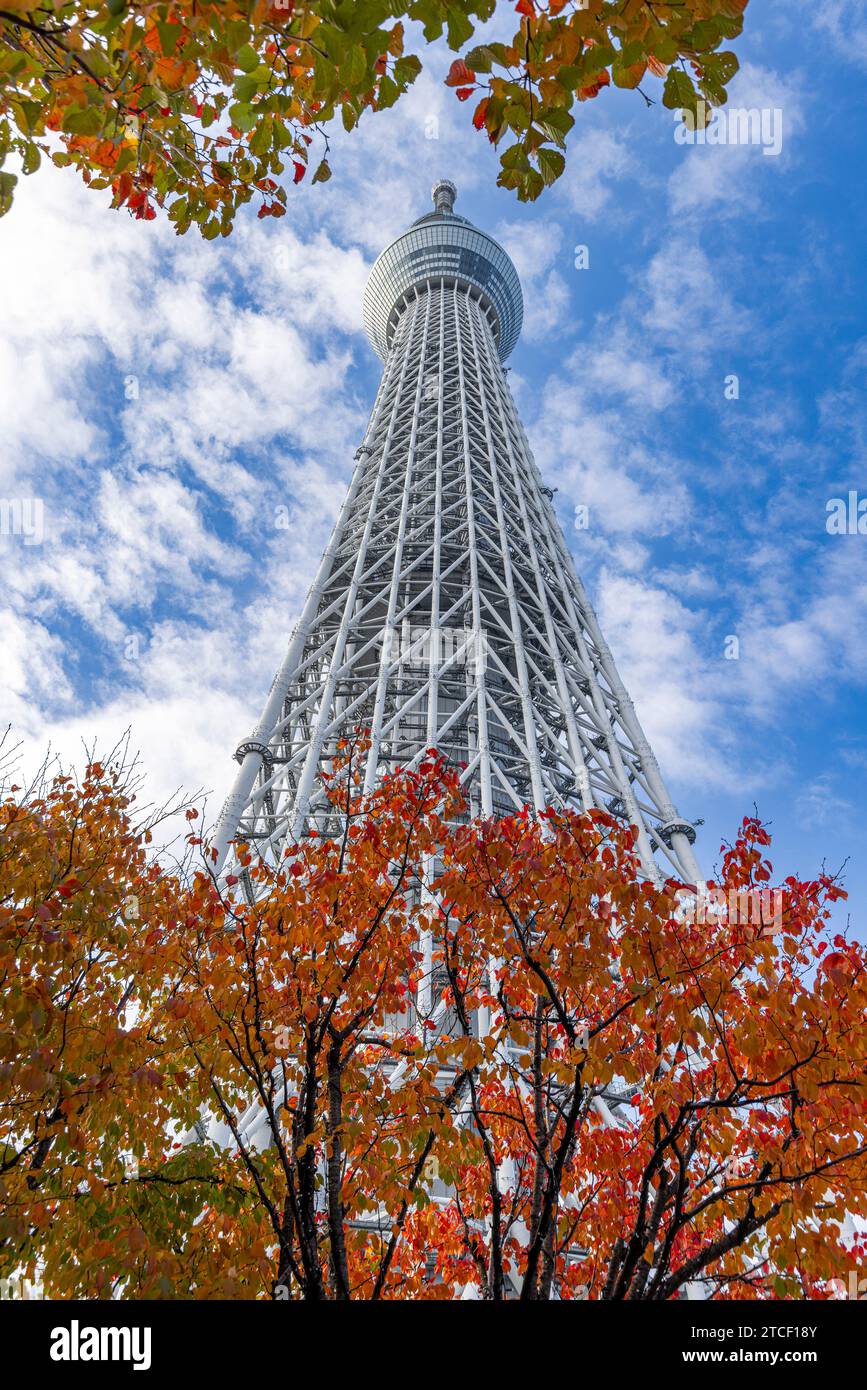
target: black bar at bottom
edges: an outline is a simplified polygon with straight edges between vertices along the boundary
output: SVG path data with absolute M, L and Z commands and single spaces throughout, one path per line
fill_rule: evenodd
M 483 1375 L 502 1367 L 510 1386 L 521 1380 L 520 1361 L 528 1354 L 549 1376 L 566 1373 L 569 1386 L 601 1375 L 686 1375 L 694 1382 L 710 1373 L 730 1378 L 756 1369 L 783 1386 L 792 1372 L 823 1378 L 859 1365 L 865 1324 L 860 1301 L 627 1304 L 568 1302 L 539 1305 L 523 1314 L 515 1305 L 496 1311 L 492 1305 L 395 1303 L 326 1307 L 300 1303 L 244 1302 L 116 1302 L 0 1301 L 0 1337 L 10 1385 L 27 1369 L 52 1383 L 102 1375 L 215 1376 L 221 1385 L 312 1383 L 331 1386 L 336 1375 L 345 1375 L 348 1387 L 370 1379 L 417 1378 L 450 1388 L 465 1384 L 471 1364 Z

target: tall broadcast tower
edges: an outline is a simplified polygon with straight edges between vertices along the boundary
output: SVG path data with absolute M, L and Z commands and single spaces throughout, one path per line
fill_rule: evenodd
M 636 825 L 643 868 L 653 878 L 670 871 L 692 884 L 701 877 L 693 852 L 694 828 L 677 813 L 582 585 L 515 408 L 503 366 L 519 337 L 524 303 L 515 267 L 496 241 L 454 212 L 455 186 L 444 179 L 433 186 L 433 208 L 388 246 L 374 263 L 364 296 L 367 335 L 385 366 L 347 497 L 256 729 L 236 750 L 240 768 L 215 837 L 220 865 L 236 838 L 252 843 L 269 858 L 306 829 L 331 830 L 333 813 L 317 774 L 329 764 L 339 738 L 362 726 L 371 732 L 365 784 L 369 790 L 385 770 L 418 765 L 428 747 L 436 747 L 461 774 L 471 813 L 487 817 L 549 806 L 601 807 Z

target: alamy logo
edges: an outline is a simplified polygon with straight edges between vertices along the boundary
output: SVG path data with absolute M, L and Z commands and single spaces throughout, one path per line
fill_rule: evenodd
M 752 145 L 761 146 L 764 156 L 777 156 L 782 152 L 783 138 L 783 111 L 779 108 L 710 108 L 704 101 L 699 101 L 696 114 L 689 109 L 673 111 L 676 124 L 674 135 L 676 143 L 702 146 L 735 145 L 739 146 Z
M 413 626 L 405 620 L 401 627 L 386 627 L 380 639 L 387 659 L 392 663 L 400 663 L 410 668 L 439 670 L 449 667 L 464 667 L 472 676 L 483 672 L 487 666 L 487 636 L 485 630 Z
M 847 498 L 830 498 L 826 504 L 826 531 L 831 535 L 867 535 L 867 496 L 860 496 L 857 490 L 849 490 Z
M 55 1362 L 81 1362 L 118 1361 L 132 1362 L 134 1370 L 148 1370 L 151 1364 L 151 1329 L 147 1327 L 80 1327 L 78 1320 L 73 1319 L 69 1327 L 54 1327 L 51 1334 L 50 1358 Z
M 779 934 L 783 928 L 785 901 L 783 889 L 731 889 L 727 891 L 721 887 L 700 885 L 697 892 L 681 889 L 679 909 L 681 919 L 692 924 L 701 925 L 727 921 L 731 924 L 754 927 L 758 931 L 763 928 L 768 935 Z
M 41 544 L 44 538 L 44 504 L 42 498 L 0 498 L 0 535 L 22 537 L 25 545 Z
M 862 1301 L 867 1300 L 867 1279 L 859 1279 L 857 1270 L 851 1269 L 848 1273 L 848 1278 L 844 1281 L 841 1277 L 832 1278 L 829 1282 L 829 1288 L 836 1298 L 847 1299 L 855 1301 Z

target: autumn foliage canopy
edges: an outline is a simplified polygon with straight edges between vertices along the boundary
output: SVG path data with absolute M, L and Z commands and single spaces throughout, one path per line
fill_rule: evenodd
M 601 811 L 466 822 L 457 775 L 430 753 L 417 770 L 394 773 L 364 800 L 348 746 L 332 778 L 335 838 L 306 838 L 273 867 L 241 845 L 232 874 L 216 886 L 190 812 L 192 868 L 162 867 L 147 845 L 122 768 L 92 764 L 81 781 L 65 776 L 29 791 L 9 790 L 2 805 L 0 861 L 0 1274 L 39 1277 L 49 1296 L 341 1299 L 675 1299 L 691 1287 L 716 1298 L 826 1298 L 852 1263 L 853 1217 L 866 1217 L 865 1084 L 867 977 L 864 947 L 833 933 L 828 911 L 842 890 L 827 876 L 781 884 L 783 910 L 773 921 L 731 910 L 699 920 L 682 885 L 641 878 L 631 830 Z M 723 856 L 720 882 L 729 903 L 758 900 L 772 882 L 764 827 L 751 818 Z
M 562 174 L 574 107 L 612 86 L 637 91 L 637 100 L 685 112 L 685 118 L 704 123 L 711 107 L 722 104 L 739 61 L 726 45 L 741 33 L 747 0 L 461 0 L 135 0 L 4 0 L 0 8 L 0 215 L 10 208 L 20 173 L 33 174 L 47 154 L 57 165 L 76 167 L 89 187 L 111 189 L 114 204 L 148 220 L 164 208 L 180 233 L 195 223 L 207 239 L 230 233 L 238 207 L 254 199 L 260 216 L 283 216 L 289 188 L 311 172 L 313 182 L 330 178 L 329 133 L 337 119 L 351 131 L 365 113 L 391 108 L 422 71 L 421 53 L 442 36 L 457 55 L 446 80 L 461 101 L 471 101 L 472 125 L 501 149 L 500 183 L 526 201 Z M 504 40 L 472 44 L 477 25 L 502 16 Z

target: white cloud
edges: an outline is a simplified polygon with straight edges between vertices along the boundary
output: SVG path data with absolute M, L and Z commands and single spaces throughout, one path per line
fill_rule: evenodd
M 679 462 L 654 430 L 654 412 L 669 403 L 672 390 L 658 362 L 631 346 L 627 334 L 605 328 L 591 342 L 572 353 L 561 374 L 549 377 L 541 393 L 531 396 L 530 439 L 547 483 L 563 490 L 571 510 L 578 505 L 589 508 L 589 527 L 583 540 L 595 541 L 603 533 L 615 533 L 619 538 L 667 534 L 685 524 L 691 505 Z
M 141 286 L 151 280 L 160 250 L 170 235 L 164 227 L 149 236 L 144 225 L 108 211 L 105 198 L 85 190 L 73 174 L 47 166 L 36 176 L 20 183 L 14 208 L 0 223 L 4 339 L 0 354 L 0 408 L 5 422 L 0 452 L 0 474 L 7 489 L 32 470 L 35 456 L 56 461 L 93 454 L 104 442 L 102 430 L 89 409 L 88 374 L 95 372 L 106 352 L 127 363 L 142 320 Z
M 61 704 L 71 699 L 72 691 L 65 670 L 65 648 L 60 634 L 49 632 L 43 624 L 31 618 L 16 614 L 7 608 L 0 610 L 0 648 L 3 652 L 2 675 L 0 682 L 2 697 L 2 724 L 12 723 L 16 734 L 30 732 L 34 727 L 33 701 L 50 700 Z
M 343 493 L 368 406 L 352 362 L 364 353 L 359 302 L 367 263 L 357 249 L 339 247 L 322 231 L 306 241 L 301 233 L 243 222 L 230 244 L 177 239 L 161 224 L 135 224 L 80 187 L 73 176 L 49 168 L 21 187 L 15 209 L 0 225 L 0 286 L 9 328 L 0 356 L 0 403 L 6 406 L 4 495 L 38 494 L 45 502 L 46 538 L 26 549 L 18 537 L 4 538 L 3 680 L 0 708 L 39 757 L 48 741 L 80 759 L 80 740 L 112 741 L 130 724 L 158 800 L 180 783 L 225 787 L 232 773 L 231 750 L 258 712 Z M 277 524 L 280 505 L 288 509 L 288 529 Z M 135 660 L 126 655 L 130 637 L 138 645 Z
M 807 783 L 798 795 L 796 802 L 796 813 L 806 828 L 818 829 L 837 826 L 840 821 L 858 813 L 853 805 L 834 790 L 831 773 L 824 773 Z
M 732 789 L 741 784 L 743 772 L 727 737 L 720 663 L 713 666 L 701 642 L 701 618 L 669 592 L 640 578 L 623 576 L 605 566 L 599 575 L 597 605 L 599 619 L 621 675 L 636 701 L 637 713 L 666 777 L 694 787 L 713 785 Z
M 790 598 L 783 612 L 772 618 L 760 593 L 746 614 L 742 644 L 745 680 L 751 700 L 759 710 L 776 707 L 783 698 L 812 695 L 826 698 L 841 679 L 863 684 L 867 677 L 867 648 L 862 637 L 867 626 L 867 547 L 864 536 L 841 536 L 830 540 L 812 566 L 806 595 Z
M 568 286 L 561 273 L 567 262 L 561 249 L 562 230 L 555 222 L 528 223 L 510 221 L 499 223 L 493 233 L 512 259 L 521 281 L 524 300 L 523 339 L 529 342 L 543 341 L 568 323 L 571 331 L 576 327 L 576 320 L 570 312 L 570 295 Z
M 625 137 L 610 129 L 596 129 L 569 140 L 566 169 L 558 186 L 567 204 L 582 220 L 595 221 L 608 204 L 614 191 L 613 185 L 625 178 L 634 179 L 637 175 L 637 162 L 627 146 Z
M 839 58 L 867 68 L 867 18 L 862 0 L 818 0 L 812 9 L 812 22 L 817 31 L 827 40 Z
M 694 358 L 708 353 L 711 342 L 717 351 L 724 340 L 728 345 L 744 335 L 750 326 L 750 313 L 736 302 L 708 255 L 694 240 L 681 233 L 672 237 L 649 261 L 643 283 L 644 304 L 641 320 L 645 329 L 652 333 L 660 344 L 680 354 L 687 352 Z
M 622 323 L 597 336 L 595 343 L 575 361 L 575 368 L 584 382 L 590 384 L 599 395 L 608 399 L 625 398 L 632 408 L 649 412 L 658 412 L 670 405 L 676 396 L 675 386 L 663 369 L 661 362 L 646 352 L 642 354 Z

